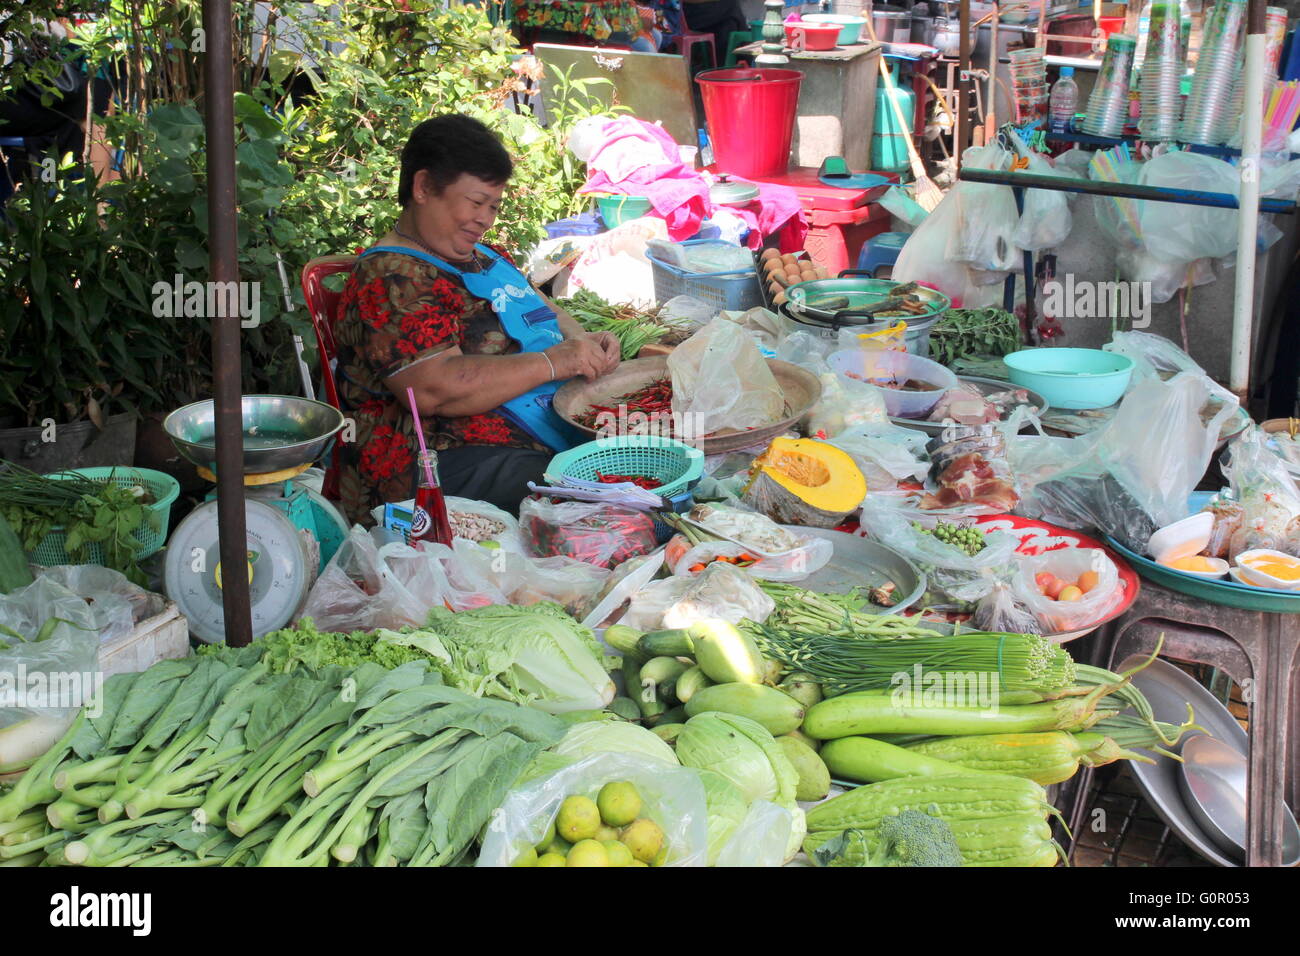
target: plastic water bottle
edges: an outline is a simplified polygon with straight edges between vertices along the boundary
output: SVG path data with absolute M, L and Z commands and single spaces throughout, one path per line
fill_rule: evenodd
M 1052 132 L 1066 132 L 1076 113 L 1079 91 L 1073 76 L 1073 67 L 1061 67 L 1060 77 L 1051 89 L 1049 101 L 1050 128 Z

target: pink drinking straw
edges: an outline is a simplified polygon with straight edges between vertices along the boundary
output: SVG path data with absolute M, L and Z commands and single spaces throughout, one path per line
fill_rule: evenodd
M 427 458 L 427 450 L 422 423 L 417 406 L 413 387 L 408 387 L 407 392 L 409 404 L 416 428 L 416 432 L 421 453 L 424 458 L 426 479 L 431 487 L 435 484 L 431 468 Z

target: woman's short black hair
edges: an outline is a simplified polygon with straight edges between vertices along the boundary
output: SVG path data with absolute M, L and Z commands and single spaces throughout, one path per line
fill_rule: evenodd
M 508 153 L 495 134 L 481 122 L 462 114 L 447 114 L 423 121 L 414 129 L 402 151 L 398 198 L 401 206 L 406 207 L 412 200 L 414 178 L 418 171 L 424 170 L 431 178 L 435 192 L 439 194 L 462 175 L 467 173 L 493 185 L 501 185 L 507 182 L 513 172 L 513 164 Z

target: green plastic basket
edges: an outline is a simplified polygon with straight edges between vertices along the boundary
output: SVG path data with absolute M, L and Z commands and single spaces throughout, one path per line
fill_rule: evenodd
M 113 484 L 123 487 L 144 485 L 154 497 L 154 502 L 146 506 L 146 519 L 133 535 L 142 545 L 136 556 L 141 559 L 155 553 L 162 548 L 167 538 L 171 505 L 177 499 L 180 489 L 178 481 L 170 475 L 152 469 L 120 467 L 93 467 L 52 474 L 47 477 L 57 480 L 70 473 L 90 479 L 109 479 Z M 65 549 L 66 534 L 63 528 L 57 527 L 48 533 L 28 556 L 29 562 L 47 567 L 75 563 L 102 565 L 105 560 L 99 543 L 91 543 L 88 547 L 83 561 L 74 563 Z
M 583 444 L 555 456 L 546 469 L 546 477 L 553 482 L 562 477 L 585 481 L 597 481 L 597 474 L 640 475 L 659 480 L 662 484 L 654 492 L 669 498 L 695 486 L 703 475 L 704 457 L 702 451 L 677 440 L 653 435 L 628 435 L 600 439 Z

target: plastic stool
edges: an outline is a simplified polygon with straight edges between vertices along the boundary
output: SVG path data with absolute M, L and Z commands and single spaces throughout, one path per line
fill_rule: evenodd
M 871 238 L 862 246 L 858 259 L 857 268 L 877 277 L 877 270 L 883 267 L 892 268 L 896 262 L 903 246 L 909 237 L 909 233 L 895 232 L 885 232 Z
M 725 67 L 730 68 L 737 65 L 736 49 L 754 42 L 752 31 L 731 31 L 728 38 L 726 54 L 724 63 Z M 744 59 L 748 61 L 752 58 L 747 54 Z
M 714 35 L 710 33 L 700 33 L 685 31 L 672 40 L 678 52 L 687 61 L 688 67 L 693 68 L 695 46 L 702 45 L 708 56 L 709 68 L 716 68 L 716 61 L 714 43 Z

